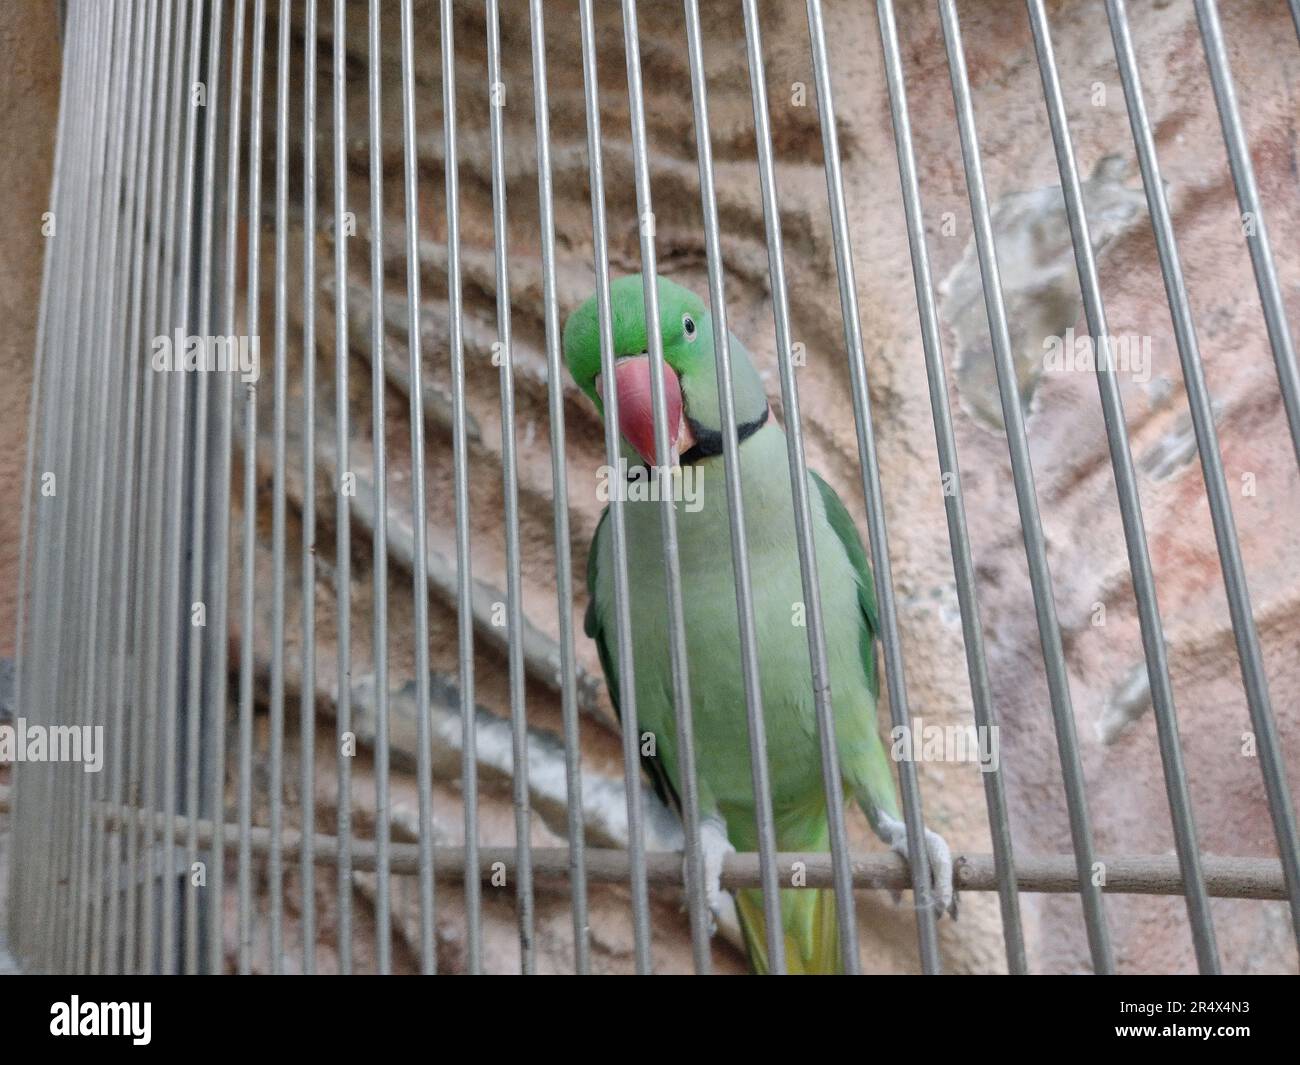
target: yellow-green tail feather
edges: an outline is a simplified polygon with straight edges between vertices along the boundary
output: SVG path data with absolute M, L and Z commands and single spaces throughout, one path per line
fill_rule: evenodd
M 839 974 L 842 968 L 834 892 L 827 889 L 799 889 L 780 891 L 787 972 L 792 975 Z M 737 910 L 753 969 L 758 974 L 769 973 L 766 928 L 761 890 L 749 889 L 736 893 Z

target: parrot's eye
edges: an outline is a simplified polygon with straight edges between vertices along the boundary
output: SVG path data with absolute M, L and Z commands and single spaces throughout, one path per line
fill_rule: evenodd
M 696 324 L 693 319 L 689 314 L 683 315 L 683 329 L 687 342 L 693 342 L 697 336 L 697 329 Z

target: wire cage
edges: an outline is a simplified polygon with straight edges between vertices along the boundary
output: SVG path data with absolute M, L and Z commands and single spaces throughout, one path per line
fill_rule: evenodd
M 1300 380 L 1284 302 L 1297 256 L 1269 244 L 1267 219 L 1296 220 L 1297 187 L 1256 181 L 1268 145 L 1251 147 L 1218 5 L 1190 0 L 1239 215 L 1214 242 L 1177 240 L 1186 169 L 1162 176 L 1171 89 L 1149 75 L 1125 4 L 911 4 L 613 3 L 72 0 L 64 10 L 63 71 L 26 470 L 14 735 L 31 755 L 11 766 L 10 944 L 32 971 L 156 972 L 738 969 L 736 913 L 710 889 L 757 889 L 769 971 L 796 967 L 781 930 L 784 891 L 831 889 L 842 972 L 882 968 L 864 942 L 886 889 L 909 900 L 888 919 L 916 939 L 900 968 L 1135 968 L 1108 912 L 1119 896 L 1164 896 L 1182 931 L 1174 965 L 1211 973 L 1246 962 L 1221 900 L 1270 912 L 1272 950 L 1291 969 L 1300 932 L 1300 852 L 1286 759 L 1293 695 L 1295 555 L 1283 546 L 1267 562 L 1282 588 L 1248 588 L 1238 460 L 1219 438 L 1257 429 L 1289 442 L 1272 474 L 1274 538 L 1293 520 L 1300 452 Z M 717 668 L 683 619 L 695 574 L 681 557 L 688 519 L 667 492 L 657 503 L 667 621 L 662 682 L 673 708 L 678 787 L 667 803 L 648 785 L 633 677 L 605 680 L 581 626 L 592 457 L 619 468 L 618 397 L 597 417 L 564 368 L 563 317 L 595 292 L 603 379 L 615 375 L 613 276 L 640 273 L 648 320 L 659 320 L 657 276 L 693 267 L 710 312 L 721 424 L 713 481 L 729 516 L 713 555 L 735 590 L 737 720 L 748 736 L 754 843 L 717 865 L 697 772 L 700 671 Z M 982 948 L 931 905 L 945 852 L 866 850 L 844 804 L 830 659 L 809 456 L 838 449 L 851 473 L 838 478 L 875 573 L 882 732 L 907 736 L 920 712 L 1007 742 L 1006 757 L 967 777 L 952 874 Z M 790 854 L 780 846 L 762 587 L 767 575 L 753 556 L 729 323 L 761 321 L 787 450 L 801 621 L 786 638 L 807 648 L 810 717 L 828 822 L 824 849 Z M 1026 285 L 1051 271 L 1085 325 L 1101 418 L 1089 421 L 1097 492 L 1065 529 L 1040 486 L 1045 419 L 1025 357 Z M 1247 254 L 1257 291 L 1228 293 L 1274 362 L 1248 404 L 1226 419 L 1210 387 L 1182 256 L 1203 281 L 1207 256 Z M 989 26 L 1029 40 L 1038 128 L 1018 134 L 1055 155 L 1047 197 L 1005 197 L 985 184 L 1010 136 L 982 137 L 976 109 L 992 80 Z M 1155 241 L 1147 330 L 1171 329 L 1169 396 L 1136 395 L 1112 330 L 1102 266 L 1122 215 L 1125 242 Z M 1089 813 L 1112 772 L 1078 722 L 1102 708 L 1150 755 L 1161 847 L 1101 850 L 1127 838 Z M 1143 524 L 1153 501 L 1202 521 L 1226 651 L 1206 660 L 1187 625 L 1165 632 L 1179 554 Z M 911 273 L 906 350 L 879 350 L 854 171 L 888 187 L 891 229 Z M 1136 658 L 1110 701 L 1077 653 L 1093 606 L 1062 599 L 1061 576 L 1098 558 L 1068 545 L 1096 535 Z M 1133 182 L 1082 168 L 1071 129 L 1086 125 L 1074 59 L 1054 51 L 1053 30 L 1110 51 L 1113 115 L 1137 164 Z M 906 508 L 915 505 L 937 531 L 951 659 L 920 644 Z M 901 364 L 929 403 L 914 505 L 889 479 Z M 953 778 L 909 745 L 894 760 L 906 839 L 922 840 Z M 1237 755 L 1231 787 L 1256 820 L 1206 847 L 1197 767 Z M 617 660 L 644 656 L 634 630 L 627 500 L 609 499 Z M 1156 403 L 1183 405 L 1179 495 L 1160 497 L 1148 426 Z M 1272 47 L 1249 62 L 1295 76 L 1300 58 L 1280 2 L 1230 14 Z M 656 458 L 673 465 L 663 337 L 647 336 Z M 1206 755 L 1202 682 L 1250 749 Z M 943 143 L 961 202 L 923 203 L 927 154 Z M 895 158 L 866 160 L 846 111 L 877 117 Z M 953 673 L 960 700 L 942 712 L 917 692 L 917 669 Z M 880 45 L 869 57 L 848 55 L 833 31 L 852 18 Z M 907 93 L 921 66 L 946 70 L 950 99 Z M 1052 794 L 1041 835 L 1017 822 L 1034 787 Z M 1014 233 L 1048 234 L 1058 260 L 1024 259 Z M 1011 544 L 1012 576 L 981 563 L 991 535 Z M 1053 961 L 1044 925 L 1071 927 L 1078 949 Z M 1204 677 L 1186 663 L 1235 657 L 1240 676 Z M 803 310 L 819 286 L 837 319 L 812 325 Z M 1007 709 L 1013 687 L 1034 691 L 1035 723 Z M 692 119 L 666 154 L 668 99 Z M 1193 754 L 1185 756 L 1178 709 L 1195 702 Z M 942 246 L 967 209 L 963 259 Z M 963 46 L 963 19 L 980 23 L 979 52 Z M 518 954 L 491 933 L 507 913 Z M 829 369 L 815 380 L 804 365 L 810 345 Z M 1282 665 L 1265 646 L 1291 639 Z

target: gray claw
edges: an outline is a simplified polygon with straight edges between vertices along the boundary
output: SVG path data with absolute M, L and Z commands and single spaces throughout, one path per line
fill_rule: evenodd
M 735 848 L 727 838 L 725 825 L 719 818 L 709 817 L 700 822 L 700 836 L 702 869 L 709 916 L 709 936 L 716 934 L 724 895 L 720 882 L 724 860 L 728 854 L 735 853 Z M 690 883 L 686 873 L 684 859 L 684 882 Z
M 954 885 L 951 851 L 942 837 L 928 828 L 924 830 L 931 877 L 931 891 L 926 898 L 918 899 L 918 905 L 931 905 L 939 917 L 947 911 L 954 920 L 957 915 L 957 896 Z M 908 848 L 909 844 L 905 826 L 902 821 L 882 812 L 879 816 L 880 833 L 893 850 L 906 860 L 910 861 Z M 896 894 L 895 899 L 896 903 L 902 895 Z

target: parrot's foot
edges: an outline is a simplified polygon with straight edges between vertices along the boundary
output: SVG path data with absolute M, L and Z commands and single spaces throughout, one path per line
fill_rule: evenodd
M 724 893 L 720 883 L 723 865 L 726 856 L 735 852 L 735 848 L 728 839 L 724 822 L 719 817 L 707 817 L 701 820 L 699 832 L 703 878 L 709 915 L 709 936 L 716 934 Z M 685 857 L 683 863 L 683 883 L 690 883 Z
M 955 919 L 957 915 L 957 898 L 954 887 L 952 858 L 949 846 L 941 836 L 927 828 L 924 832 L 931 882 L 930 890 L 918 901 L 918 905 L 929 905 L 935 909 L 936 915 L 940 916 L 946 911 Z M 905 825 L 902 821 L 880 811 L 878 815 L 878 832 L 884 841 L 905 860 L 909 861 L 909 842 Z

